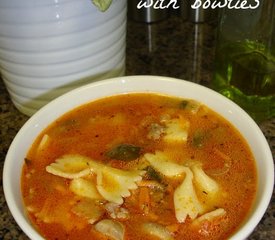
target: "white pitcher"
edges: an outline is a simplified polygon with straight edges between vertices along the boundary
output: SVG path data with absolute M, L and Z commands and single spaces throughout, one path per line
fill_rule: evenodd
M 125 71 L 126 22 L 127 0 L 113 0 L 111 5 L 106 11 L 102 12 L 89 0 L 0 0 L 0 69 L 3 80 L 14 104 L 23 113 L 31 115 L 44 105 L 56 97 L 76 87 L 90 82 L 123 75 Z

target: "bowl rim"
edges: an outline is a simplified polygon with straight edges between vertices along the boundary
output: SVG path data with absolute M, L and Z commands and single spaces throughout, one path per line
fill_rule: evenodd
M 33 116 L 29 118 L 16 135 L 9 148 L 4 162 L 3 173 L 3 188 L 5 197 L 8 207 L 11 212 L 13 217 L 21 229 L 32 239 L 43 239 L 25 217 L 16 201 L 21 201 L 22 205 L 22 199 L 18 200 L 16 197 L 22 198 L 20 182 L 18 187 L 20 192 L 20 196 L 16 196 L 12 187 L 12 183 L 17 179 L 11 179 L 15 155 L 18 150 L 17 148 L 27 132 L 31 129 L 35 129 L 36 133 L 34 133 L 29 141 L 32 143 L 39 133 L 53 121 L 67 112 L 83 104 L 103 97 L 120 94 L 141 92 L 158 93 L 162 93 L 168 95 L 184 97 L 184 95 L 180 95 L 181 87 L 186 87 L 197 91 L 211 97 L 211 99 L 207 98 L 201 102 L 225 118 L 243 135 L 240 128 L 241 124 L 236 126 L 237 121 L 232 122 L 233 118 L 237 116 L 242 118 L 249 125 L 253 131 L 252 135 L 257 135 L 256 141 L 260 142 L 263 156 L 267 163 L 265 176 L 268 181 L 264 185 L 264 193 L 256 210 L 252 213 L 253 217 L 249 218 L 245 225 L 239 227 L 236 231 L 230 238 L 232 240 L 238 240 L 247 238 L 259 223 L 266 211 L 272 197 L 274 180 L 274 169 L 272 153 L 265 137 L 259 127 L 249 115 L 235 103 L 211 89 L 201 85 L 188 81 L 170 77 L 147 75 L 135 75 L 131 76 L 116 77 L 91 83 L 75 89 L 53 100 L 36 112 Z M 216 101 L 230 108 L 226 111 L 213 109 L 212 103 Z M 58 109 L 54 113 L 50 114 L 52 110 L 62 104 L 62 109 Z M 93 91 L 93 95 L 87 96 L 89 91 Z M 193 95 L 192 90 L 189 94 L 187 91 L 185 95 Z M 75 101 L 66 102 L 71 98 Z M 30 148 L 25 146 L 25 152 Z M 200 94 L 196 98 L 203 98 Z M 108 92 L 100 92 L 105 89 Z M 43 124 L 39 124 L 43 118 Z M 168 88 L 174 86 L 173 90 Z M 195 97 L 185 97 L 188 98 L 193 98 Z

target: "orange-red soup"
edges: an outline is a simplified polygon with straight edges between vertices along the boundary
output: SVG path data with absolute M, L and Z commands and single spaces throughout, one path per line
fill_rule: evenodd
M 42 132 L 31 147 L 25 159 L 22 175 L 22 190 L 24 202 L 29 216 L 33 224 L 46 239 L 60 240 L 65 239 L 96 239 L 103 240 L 110 239 L 137 240 L 178 239 L 227 239 L 237 230 L 247 215 L 255 197 L 257 178 L 254 160 L 246 142 L 237 130 L 227 121 L 204 105 L 192 100 L 175 98 L 154 94 L 127 94 L 100 99 L 77 108 L 59 118 Z

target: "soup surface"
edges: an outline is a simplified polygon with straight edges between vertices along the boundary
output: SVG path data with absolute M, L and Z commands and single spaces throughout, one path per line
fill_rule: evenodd
M 100 99 L 77 108 L 58 119 L 45 129 L 34 142 L 25 158 L 22 174 L 22 193 L 27 212 L 33 224 L 46 239 L 61 240 L 61 239 L 140 240 L 227 239 L 241 224 L 247 215 L 255 197 L 257 179 L 254 159 L 247 144 L 237 130 L 224 119 L 204 105 L 189 99 L 183 99 L 148 93 L 126 94 Z

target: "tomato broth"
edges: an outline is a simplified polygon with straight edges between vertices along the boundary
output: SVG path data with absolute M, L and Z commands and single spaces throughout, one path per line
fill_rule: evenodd
M 54 240 L 73 239 L 157 240 L 210 239 L 228 239 L 238 228 L 248 214 L 254 200 L 257 184 L 257 177 L 254 158 L 245 140 L 229 122 L 206 106 L 196 101 L 149 93 L 137 93 L 106 97 L 81 106 L 67 113 L 48 126 L 36 139 L 25 158 L 21 180 L 21 187 L 26 210 L 31 221 L 43 237 Z

